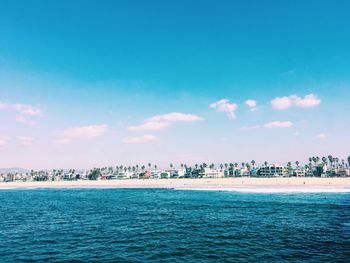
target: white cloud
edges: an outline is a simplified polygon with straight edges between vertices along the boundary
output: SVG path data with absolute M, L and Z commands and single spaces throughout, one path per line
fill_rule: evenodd
M 173 125 L 173 123 L 180 122 L 195 122 L 204 120 L 203 118 L 196 115 L 191 114 L 187 114 L 175 112 L 171 112 L 171 113 L 161 115 L 157 115 L 144 120 L 144 123 L 141 124 L 136 126 L 129 126 L 126 130 L 133 131 L 151 131 L 160 130 L 164 129 Z
M 108 128 L 108 126 L 104 124 L 100 125 L 96 125 L 84 126 L 70 128 L 63 130 L 57 131 L 53 134 L 56 138 L 53 142 L 60 144 L 64 143 L 68 143 L 74 140 L 83 139 L 91 139 L 99 137 L 103 135 L 107 132 Z
M 267 129 L 276 128 L 289 128 L 293 126 L 292 122 L 288 121 L 272 121 L 274 122 L 267 123 L 262 126 L 265 128 L 269 128 Z
M 122 139 L 122 142 L 126 144 L 141 144 L 151 142 L 157 141 L 159 139 L 155 136 L 151 135 L 144 135 L 140 136 L 134 136 L 126 137 Z
M 238 106 L 236 105 L 238 104 L 230 103 L 228 99 L 222 99 L 222 100 L 215 102 L 209 105 L 209 107 L 217 110 L 218 111 L 222 112 L 226 112 L 228 117 L 231 119 L 235 119 L 236 117 L 235 112 Z
M 255 100 L 249 99 L 245 101 L 246 105 L 251 108 L 252 108 L 256 107 L 257 103 Z
M 257 111 L 257 104 L 256 100 L 249 99 L 245 101 L 245 103 L 250 109 L 248 110 L 252 112 Z
M 327 137 L 327 135 L 323 133 L 321 133 L 317 135 L 317 138 L 320 139 L 326 139 Z
M 296 136 L 300 136 L 301 133 L 299 132 L 294 132 L 293 135 Z
M 277 97 L 271 101 L 271 104 L 274 109 L 278 110 L 282 110 L 287 109 L 293 106 L 295 107 L 302 108 L 309 108 L 317 106 L 321 103 L 321 101 L 316 95 L 312 94 L 308 94 L 302 98 L 295 95 L 281 97 Z
M 267 123 L 261 125 L 245 126 L 240 129 L 245 130 L 254 130 L 262 128 L 270 129 L 279 128 L 291 128 L 293 125 L 293 123 L 289 121 L 275 121 Z
M 18 117 L 17 115 L 15 119 L 16 121 L 17 122 L 28 125 L 35 125 L 35 122 L 24 116 L 20 115 Z
M 308 94 L 310 95 L 307 95 L 303 98 L 298 97 L 296 96 L 292 96 L 294 101 L 295 106 L 297 107 L 304 108 L 308 108 L 318 106 L 321 102 L 321 101 L 317 96 L 313 94 Z
M 17 103 L 15 104 L 11 104 L 3 102 L 0 101 L 0 110 L 11 110 L 17 113 L 16 120 L 18 122 L 29 125 L 33 125 L 36 123 L 30 119 L 32 118 L 36 118 L 43 117 L 43 115 L 42 111 L 38 107 L 28 104 L 21 104 Z
M 152 122 L 147 122 L 137 126 L 129 126 L 127 129 L 130 131 L 141 131 L 156 130 L 160 130 L 168 127 L 172 124 L 168 122 L 150 121 Z
M 157 115 L 152 117 L 145 120 L 145 122 L 160 122 L 164 121 L 167 122 L 191 122 L 202 121 L 203 119 L 203 118 L 196 115 L 191 114 L 187 114 L 175 112 L 171 112 L 171 113 L 161 115 Z
M 43 115 L 42 111 L 38 108 L 32 105 L 19 104 L 16 104 L 12 105 L 12 108 L 21 114 L 25 115 L 30 116 L 42 117 Z
M 19 140 L 19 144 L 23 146 L 29 146 L 34 144 L 35 140 L 33 137 L 22 136 L 18 136 L 17 139 Z
M 281 110 L 286 109 L 292 106 L 292 101 L 289 97 L 283 96 L 285 97 L 277 97 L 271 101 L 272 106 L 274 109 Z

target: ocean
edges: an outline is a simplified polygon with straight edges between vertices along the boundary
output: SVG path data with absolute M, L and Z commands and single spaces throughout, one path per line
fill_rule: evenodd
M 350 193 L 332 193 L 262 194 L 214 191 L 204 191 L 157 189 L 38 189 L 34 190 L 0 190 L 0 262 L 72 262 L 254 262 L 350 262 Z

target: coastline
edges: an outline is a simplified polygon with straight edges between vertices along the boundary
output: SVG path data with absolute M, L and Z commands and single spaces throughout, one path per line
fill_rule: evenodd
M 59 189 L 90 188 L 157 188 L 183 190 L 207 190 L 226 191 L 249 192 L 265 193 L 292 192 L 350 192 L 350 178 L 323 178 L 309 177 L 269 178 L 260 178 L 238 177 L 236 178 L 210 178 L 188 179 L 142 179 L 112 180 L 102 180 L 92 181 L 88 180 L 72 181 L 55 181 L 33 182 L 0 182 L 0 190 L 19 189 L 46 189 L 50 188 Z

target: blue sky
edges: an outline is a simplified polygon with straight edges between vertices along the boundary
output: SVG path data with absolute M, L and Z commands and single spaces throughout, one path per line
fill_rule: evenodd
M 348 1 L 82 1 L 2 1 L 0 13 L 0 167 L 19 166 L 29 168 L 88 167 L 105 165 L 155 163 L 163 167 L 170 162 L 193 164 L 199 162 L 237 162 L 253 160 L 283 163 L 296 160 L 303 161 L 309 156 L 334 154 L 344 159 L 349 153 L 350 141 L 347 135 L 350 126 L 347 114 L 350 110 L 350 5 Z

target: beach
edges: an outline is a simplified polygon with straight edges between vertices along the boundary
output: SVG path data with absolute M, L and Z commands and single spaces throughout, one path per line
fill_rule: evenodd
M 62 181 L 24 182 L 0 182 L 0 189 L 30 189 L 53 188 L 140 188 L 159 188 L 183 190 L 215 190 L 228 191 L 251 192 L 350 192 L 350 178 L 321 178 L 311 177 L 297 178 L 293 177 L 285 178 L 261 178 L 240 177 L 236 178 L 210 178 L 188 179 L 146 179 L 110 180 L 95 180 Z

